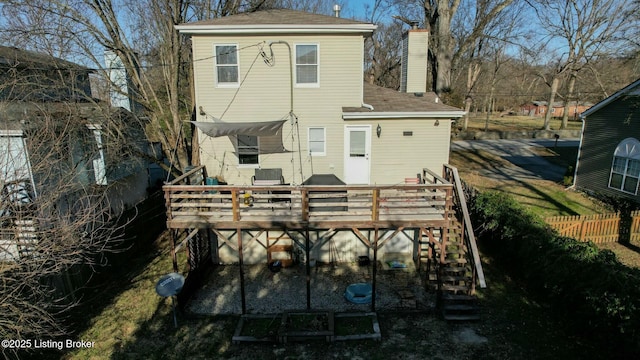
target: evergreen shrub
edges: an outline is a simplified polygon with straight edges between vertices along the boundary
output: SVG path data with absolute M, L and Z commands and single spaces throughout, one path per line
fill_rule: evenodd
M 613 252 L 599 249 L 592 243 L 579 242 L 571 238 L 561 236 L 544 223 L 542 219 L 531 213 L 506 193 L 489 191 L 480 193 L 473 199 L 469 199 L 472 217 L 479 241 L 485 251 L 503 265 L 506 271 L 523 282 L 528 290 L 550 305 L 557 314 L 563 314 L 565 320 L 587 334 L 591 334 L 624 354 L 640 354 L 640 269 L 628 267 L 620 263 Z

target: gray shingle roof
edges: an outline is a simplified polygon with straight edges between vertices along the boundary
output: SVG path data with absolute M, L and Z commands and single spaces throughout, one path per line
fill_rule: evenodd
M 634 89 L 640 88 L 640 79 L 637 80 L 626 86 L 620 90 L 608 97 L 602 100 L 591 107 L 581 114 L 580 117 L 584 119 L 587 117 L 603 108 L 612 102 L 616 101 L 619 98 L 626 94 L 630 93 L 634 93 Z M 635 94 L 636 97 L 640 91 L 639 89 Z
M 0 66 L 18 67 L 19 68 L 36 67 L 40 69 L 65 69 L 92 72 L 92 70 L 83 66 L 45 54 L 21 49 L 14 47 L 0 46 Z
M 413 93 L 404 93 L 374 85 L 364 82 L 364 102 L 373 106 L 374 110 L 372 113 L 385 112 L 424 112 L 443 111 L 447 112 L 452 111 L 462 111 L 460 109 L 444 104 L 438 98 L 435 93 L 431 92 L 423 93 L 422 96 L 417 96 Z M 362 107 L 343 107 L 343 112 L 370 112 L 369 109 Z
M 189 25 L 241 26 L 244 25 L 344 25 L 367 24 L 369 23 L 349 19 L 330 16 L 286 9 L 272 9 L 270 10 L 265 10 L 249 13 L 245 13 L 196 22 L 189 23 Z

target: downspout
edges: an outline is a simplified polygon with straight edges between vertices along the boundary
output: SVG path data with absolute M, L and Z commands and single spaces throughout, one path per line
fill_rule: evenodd
M 374 109 L 372 105 L 364 103 L 363 101 L 361 104 L 361 106 L 370 110 L 370 111 L 374 111 Z
M 580 135 L 580 139 L 578 151 L 575 165 L 573 177 L 573 184 L 566 189 L 575 189 L 576 186 L 577 172 L 578 167 L 580 159 L 582 147 L 584 130 L 585 126 L 585 120 L 586 119 L 581 116 L 579 117 L 580 121 L 582 122 Z

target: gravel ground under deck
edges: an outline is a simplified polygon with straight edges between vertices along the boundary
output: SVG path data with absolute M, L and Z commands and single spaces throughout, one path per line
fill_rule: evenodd
M 244 266 L 245 278 L 246 312 L 252 314 L 276 313 L 291 310 L 306 309 L 306 278 L 304 266 L 294 265 L 275 274 L 269 271 L 266 264 Z M 357 263 L 343 263 L 335 265 L 324 264 L 311 268 L 311 309 L 332 310 L 338 312 L 363 311 L 371 311 L 371 304 L 353 304 L 344 298 L 345 288 L 352 283 L 372 282 L 372 265 L 359 267 Z M 432 309 L 435 305 L 435 292 L 426 292 L 417 273 L 411 270 L 383 270 L 378 266 L 376 286 L 376 311 L 423 309 Z M 196 314 L 240 314 L 242 309 L 241 304 L 239 266 L 235 265 L 220 265 L 213 270 L 206 283 L 193 297 L 187 307 L 187 311 Z

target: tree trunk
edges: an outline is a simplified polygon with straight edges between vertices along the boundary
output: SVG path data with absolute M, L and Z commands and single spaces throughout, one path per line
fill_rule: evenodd
M 438 25 L 436 29 L 438 40 L 436 58 L 438 65 L 436 71 L 436 81 L 435 92 L 440 96 L 451 91 L 451 75 L 452 65 L 453 43 L 453 38 L 451 35 L 450 28 L 451 16 L 448 9 L 440 9 L 438 20 Z
M 454 40 L 451 34 L 451 21 L 459 6 L 460 0 L 425 0 L 422 2 L 424 10 L 424 21 L 426 29 L 431 33 L 431 37 L 429 49 L 430 57 L 433 61 L 432 71 L 435 75 L 433 90 L 440 96 L 451 91 L 451 77 L 452 61 L 454 49 Z
M 468 127 L 468 122 L 472 101 L 471 97 L 468 96 L 465 100 L 465 107 L 464 109 L 465 113 L 463 123 L 463 130 L 465 130 L 466 131 Z
M 559 84 L 559 78 L 555 75 L 552 80 L 547 109 L 545 116 L 543 130 L 550 130 L 550 123 L 552 114 L 553 106 L 557 92 Z
M 577 75 L 573 70 L 570 75 L 567 92 L 566 100 L 565 100 L 563 116 L 560 129 L 566 129 L 568 126 L 568 122 L 570 105 L 573 100 L 573 94 Z
M 489 97 L 489 105 L 490 109 L 487 113 L 487 115 L 485 123 L 485 127 L 484 132 L 488 131 L 488 129 L 490 114 L 493 114 L 495 111 L 495 100 L 494 98 L 496 86 L 496 77 L 494 72 L 494 76 L 492 80 L 491 85 Z
M 474 88 L 479 76 L 481 69 L 480 63 L 476 61 L 472 61 L 468 66 L 467 79 L 467 85 L 465 103 L 465 112 L 463 125 L 463 129 L 467 131 L 470 110 L 473 100 L 471 94 Z

